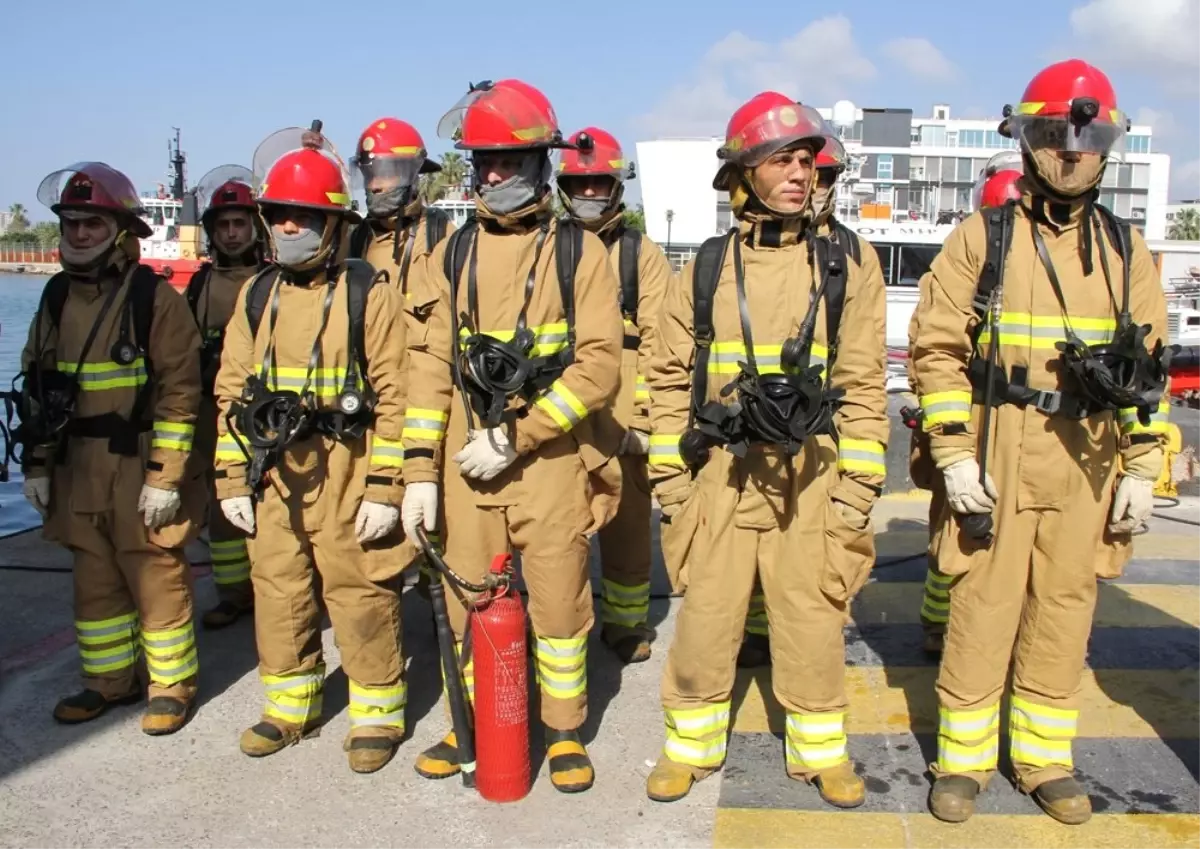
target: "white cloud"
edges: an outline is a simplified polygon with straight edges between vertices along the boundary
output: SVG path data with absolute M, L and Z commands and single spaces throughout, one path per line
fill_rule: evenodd
M 848 94 L 853 84 L 874 78 L 876 69 L 855 44 L 850 20 L 842 14 L 816 19 L 794 34 L 774 43 L 757 41 L 736 30 L 710 47 L 689 76 L 691 81 L 672 87 L 652 111 L 639 117 L 638 122 L 644 132 L 654 136 L 721 136 L 732 112 L 752 95 L 765 90 L 777 90 L 806 103 L 827 104 Z
M 1174 90 L 1195 91 L 1200 77 L 1200 3 L 1194 0 L 1090 0 L 1071 11 L 1069 19 L 1073 36 L 1099 66 L 1131 69 L 1158 76 Z
M 1193 200 L 1200 199 L 1200 159 L 1194 159 L 1189 161 L 1178 163 L 1172 162 L 1171 177 L 1170 198 L 1174 200 Z
M 1176 121 L 1172 113 L 1147 107 L 1141 107 L 1132 117 L 1132 123 L 1136 125 L 1149 125 L 1152 129 L 1153 137 L 1157 140 L 1167 140 L 1173 136 L 1177 128 Z
M 934 82 L 950 82 L 957 78 L 959 70 L 931 42 L 924 38 L 904 37 L 887 41 L 882 48 L 882 53 L 898 64 L 911 75 L 919 79 Z

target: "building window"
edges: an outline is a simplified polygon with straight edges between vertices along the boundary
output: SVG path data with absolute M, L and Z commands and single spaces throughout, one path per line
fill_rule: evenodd
M 1126 137 L 1126 144 L 1125 148 L 1127 152 L 1145 154 L 1150 153 L 1150 137 L 1143 135 L 1130 135 Z
M 889 180 L 893 179 L 893 156 L 890 154 L 879 154 L 877 157 L 877 179 Z
M 945 146 L 945 127 L 938 125 L 927 125 L 921 127 L 921 144 L 924 146 L 937 147 L 941 147 Z
M 718 233 L 727 231 L 732 225 L 732 213 L 728 193 L 722 191 L 718 196 L 716 211 L 716 220 Z
M 921 139 L 921 129 L 918 125 L 911 128 L 910 139 L 910 144 L 918 144 Z
M 1149 189 L 1150 166 L 1148 164 L 1134 163 L 1132 166 L 1132 187 L 1136 189 L 1147 190 Z
M 948 131 L 946 134 L 946 146 L 950 147 L 954 147 L 958 146 L 958 131 Z
M 971 199 L 971 187 L 965 187 L 956 189 L 954 210 L 956 211 L 969 211 Z
M 893 202 L 893 187 L 889 184 L 877 184 L 876 189 L 875 203 L 891 205 Z
M 1099 202 L 1104 206 L 1113 211 L 1115 204 L 1115 193 L 1110 191 L 1102 191 L 1099 196 Z
M 973 182 L 975 177 L 975 172 L 972 167 L 972 160 L 968 158 L 958 158 L 956 161 L 956 182 Z
M 925 179 L 926 158 L 922 156 L 914 156 L 910 158 L 910 180 L 919 181 Z
M 959 146 L 964 147 L 981 148 L 985 146 L 986 134 L 984 130 L 963 130 L 959 132 Z

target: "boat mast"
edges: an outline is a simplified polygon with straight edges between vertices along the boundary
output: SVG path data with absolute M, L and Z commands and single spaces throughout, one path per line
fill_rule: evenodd
M 172 198 L 179 201 L 183 200 L 186 190 L 186 184 L 185 169 L 186 159 L 180 148 L 180 128 L 172 127 L 175 133 L 173 141 L 168 141 L 169 160 Z

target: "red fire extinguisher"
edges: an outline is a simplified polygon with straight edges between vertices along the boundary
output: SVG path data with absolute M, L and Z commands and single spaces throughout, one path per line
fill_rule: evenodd
M 481 796 L 493 802 L 518 801 L 529 792 L 531 780 L 526 642 L 526 615 L 519 593 L 506 582 L 474 603 L 468 618 L 468 631 L 474 663 L 476 755 L 477 759 L 476 786 Z M 513 575 L 510 554 L 494 557 L 490 575 Z
M 469 719 L 470 708 L 455 651 L 441 582 L 435 579 L 430 588 L 440 648 L 464 786 L 475 786 L 483 798 L 496 802 L 517 801 L 527 795 L 531 784 L 528 720 L 528 700 L 525 611 L 520 596 L 511 585 L 513 571 L 510 554 L 496 556 L 482 585 L 467 581 L 451 569 L 420 528 L 416 537 L 430 563 L 455 586 L 474 595 L 469 607 L 462 655 L 474 657 L 474 724 Z

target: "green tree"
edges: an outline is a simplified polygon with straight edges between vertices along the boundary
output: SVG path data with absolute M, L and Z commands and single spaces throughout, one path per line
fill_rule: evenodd
M 1200 212 L 1196 209 L 1186 209 L 1177 213 L 1168 233 L 1168 238 L 1173 240 L 1200 241 Z
M 9 208 L 9 213 L 13 216 L 7 229 L 7 233 L 20 233 L 29 229 L 30 223 L 23 205 L 19 203 L 14 203 Z
M 644 206 L 639 203 L 636 209 L 630 209 L 626 208 L 623 212 L 623 222 L 626 228 L 646 232 Z
M 447 152 L 441 156 L 442 171 L 440 175 L 446 188 L 464 186 L 468 173 L 468 166 L 461 153 L 454 152 Z
M 45 248 L 53 248 L 57 246 L 60 236 L 60 229 L 58 224 L 54 222 L 39 222 L 33 226 L 30 235 L 35 238 L 40 247 Z
M 427 204 L 431 204 L 445 196 L 446 191 L 446 187 L 442 182 L 440 174 L 435 173 L 433 174 L 424 174 L 420 175 L 418 185 L 418 194 Z

